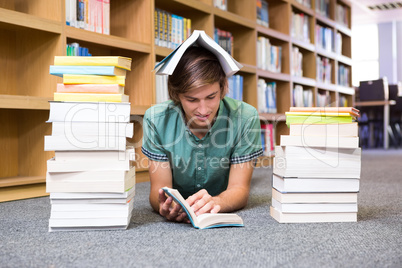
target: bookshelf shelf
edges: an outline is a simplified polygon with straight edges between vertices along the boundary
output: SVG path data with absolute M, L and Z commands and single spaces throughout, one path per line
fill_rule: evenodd
M 56 21 L 38 17 L 28 14 L 16 11 L 0 8 L 0 28 L 13 28 L 11 29 L 25 28 L 34 29 L 49 32 L 61 34 L 62 30 L 62 24 L 60 21 Z
M 15 176 L 17 177 L 12 177 L 0 178 L 0 188 L 14 186 L 31 184 L 44 183 L 46 182 L 46 177 L 44 176 Z
M 257 25 L 256 29 L 258 33 L 265 35 L 269 37 L 272 37 L 283 41 L 288 42 L 290 41 L 290 37 L 287 35 L 273 29 L 258 25 Z
M 3 109 L 19 109 L 40 110 L 49 110 L 49 103 L 52 99 L 53 98 L 49 98 L 30 96 L 6 95 L 2 94 L 4 95 L 0 95 L 0 108 Z
M 276 80 L 289 82 L 290 80 L 290 76 L 289 74 L 279 73 L 274 73 L 269 71 L 258 69 L 257 71 L 257 75 L 262 78 L 271 79 Z
M 53 64 L 55 55 L 66 55 L 66 43 L 77 42 L 82 46 L 87 47 L 92 55 L 118 55 L 133 58 L 132 69 L 127 75 L 125 91 L 130 97 L 132 118 L 139 121 L 147 109 L 155 103 L 155 85 L 153 69 L 156 63 L 171 53 L 172 49 L 161 47 L 155 44 L 155 9 L 161 9 L 171 13 L 191 19 L 192 29 L 203 30 L 212 37 L 216 28 L 233 33 L 233 57 L 245 66 L 239 73 L 244 77 L 243 100 L 256 107 L 259 99 L 257 87 L 259 78 L 269 83 L 276 82 L 276 98 L 277 114 L 260 114 L 261 119 L 274 123 L 276 141 L 281 135 L 288 133 L 284 114 L 292 105 L 294 85 L 301 85 L 304 89 L 312 89 L 314 102 L 316 106 L 318 97 L 327 96 L 331 99 L 331 105 L 336 105 L 340 99 L 347 100 L 348 105 L 353 105 L 354 88 L 337 84 L 339 66 L 346 67 L 350 73 L 352 69 L 351 49 L 350 4 L 348 0 L 330 0 L 329 19 L 315 10 L 317 0 L 312 0 L 312 8 L 304 6 L 293 0 L 267 0 L 268 4 L 269 27 L 257 25 L 256 1 L 242 0 L 228 1 L 228 10 L 224 11 L 214 7 L 213 0 L 112 0 L 110 6 L 110 36 L 68 26 L 65 22 L 65 0 L 13 0 L 15 1 L 0 1 L 0 75 L 0 137 L 0 185 L 6 185 L 5 181 L 10 180 L 15 181 L 7 186 L 0 186 L 0 201 L 45 195 L 44 178 L 46 171 L 46 161 L 53 156 L 53 152 L 44 152 L 44 140 L 42 136 L 51 134 L 51 125 L 45 123 L 49 115 L 49 102 L 52 98 L 57 84 L 61 82 L 61 78 L 49 75 L 49 65 Z M 281 59 L 282 67 L 280 74 L 257 68 L 257 37 L 268 37 L 272 45 L 281 47 L 282 53 Z M 315 25 L 327 26 L 339 34 L 342 42 L 341 53 L 328 52 L 319 48 L 315 39 Z M 292 37 L 292 12 L 304 13 L 309 21 L 309 43 Z M 329 59 L 332 66 L 330 83 L 317 82 L 317 56 L 323 56 Z M 302 77 L 291 76 L 293 47 L 297 47 L 302 55 Z M 136 122 L 134 129 L 135 144 L 141 144 L 142 134 L 141 122 Z M 137 181 L 147 180 L 148 175 L 146 168 L 138 169 Z M 336 15 L 336 6 L 340 4 L 345 11 L 346 16 L 339 19 Z M 139 160 L 146 160 L 138 147 Z
M 291 78 L 292 82 L 298 84 L 306 86 L 315 87 L 316 85 L 317 84 L 315 79 L 303 77 L 292 76 Z
M 116 48 L 139 52 L 144 53 L 151 53 L 151 46 L 148 44 L 137 42 L 131 41 L 127 39 L 118 36 L 106 35 L 89 31 L 68 26 L 65 26 L 65 33 L 67 38 L 73 39 L 78 41 L 82 41 L 95 44 L 98 46 L 102 46 L 110 48 Z
M 218 8 L 214 8 L 215 22 L 215 26 L 222 27 L 230 28 L 233 27 L 245 27 L 251 29 L 255 29 L 256 25 L 256 22 L 252 21 L 249 19 L 245 18 L 233 13 L 226 11 L 224 11 Z

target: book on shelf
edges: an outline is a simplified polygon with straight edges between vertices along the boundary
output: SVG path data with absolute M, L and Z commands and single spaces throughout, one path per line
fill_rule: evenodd
M 107 94 L 105 93 L 114 94 L 124 94 L 124 87 L 117 84 L 68 84 L 58 83 L 57 85 L 56 92 L 61 93 L 102 93 Z
M 268 156 L 271 155 L 272 152 L 273 154 L 275 142 L 274 137 L 274 128 L 272 124 L 261 124 L 261 126 L 262 136 L 261 136 L 263 143 L 264 155 Z
M 71 134 L 77 137 L 80 136 L 118 136 L 132 138 L 134 130 L 134 124 L 132 123 L 101 122 L 80 122 L 69 121 L 65 122 L 52 122 L 52 136 L 64 136 L 68 134 Z
M 269 27 L 269 15 L 268 8 L 269 6 L 267 1 L 265 0 L 258 0 L 256 1 L 257 13 L 257 24 L 267 27 Z
M 99 33 L 106 34 L 110 34 L 110 0 L 65 0 L 66 21 L 66 25 Z
M 306 223 L 329 222 L 357 222 L 357 212 L 344 212 L 322 213 L 285 213 L 278 210 L 271 206 L 270 209 L 270 215 L 276 220 L 280 223 Z
M 360 180 L 357 178 L 327 178 L 287 177 L 283 177 L 274 173 L 273 178 L 272 184 L 274 188 L 283 193 L 319 193 L 348 192 L 358 192 L 359 188 Z
M 227 11 L 227 4 L 228 0 L 214 0 L 214 7 L 216 7 L 222 10 Z
M 125 85 L 125 76 L 109 76 L 87 75 L 79 75 L 67 74 L 63 74 L 63 83 L 66 84 L 117 84 L 124 87 Z
M 130 58 L 118 56 L 55 56 L 54 61 L 54 65 L 61 65 L 74 66 L 78 65 L 80 66 L 84 65 L 93 66 L 113 66 L 127 70 L 131 70 L 132 59 Z
M 273 172 L 283 177 L 287 177 L 332 178 L 359 178 L 361 170 L 361 149 L 359 148 L 354 149 L 324 148 L 317 148 L 294 146 L 275 146 L 275 154 Z
M 61 193 L 54 192 L 50 193 L 50 198 L 51 204 L 125 204 L 129 201 L 133 199 L 135 195 L 135 184 L 134 186 L 122 193 L 97 192 L 94 193 L 90 192 L 85 192 L 81 193 L 77 192 L 59 192 Z
M 105 94 L 99 93 L 63 93 L 55 92 L 54 95 L 54 101 L 73 102 L 114 102 L 121 103 L 128 102 L 129 100 L 129 96 L 124 94 L 115 94 L 109 93 Z
M 257 87 L 258 105 L 258 112 L 261 113 L 275 113 L 277 112 L 276 99 L 276 82 L 267 82 L 263 79 L 258 79 Z
M 191 32 L 191 19 L 176 15 L 161 9 L 155 8 L 154 18 L 155 32 L 155 45 L 168 48 L 173 49 L 177 48 L 184 40 L 190 36 Z
M 47 151 L 73 151 L 77 150 L 92 151 L 98 151 L 109 150 L 124 151 L 126 147 L 127 143 L 126 137 L 122 136 L 76 136 L 72 133 L 66 135 L 60 136 L 45 136 L 44 143 L 45 143 L 44 150 Z
M 242 68 L 242 65 L 234 59 L 221 47 L 210 37 L 203 31 L 198 30 L 194 30 L 190 37 L 188 38 L 178 47 L 158 64 L 155 66 L 156 74 L 171 75 L 176 67 L 179 61 L 184 53 L 190 46 L 194 45 L 198 45 L 203 47 L 209 50 L 216 55 L 227 77 L 231 76 Z
M 352 123 L 340 124 L 334 123 L 336 124 L 291 124 L 289 128 L 290 128 L 290 132 L 289 132 L 291 136 L 329 136 L 354 137 L 358 136 L 358 125 L 357 121 Z
M 219 227 L 227 227 L 244 226 L 243 221 L 238 215 L 230 213 L 205 213 L 197 216 L 189 205 L 179 192 L 178 190 L 166 187 L 162 187 L 165 193 L 173 198 L 175 202 L 176 202 L 181 206 L 183 210 L 187 215 L 191 223 L 195 228 L 200 229 L 205 229 Z
M 265 37 L 261 36 L 259 36 L 257 40 L 257 67 L 261 69 L 276 73 L 280 73 L 282 68 L 281 69 L 282 47 L 280 46 L 276 46 L 271 44 L 269 39 Z
M 90 54 L 88 48 L 80 46 L 79 43 L 75 42 L 71 43 L 66 45 L 66 56 L 92 56 L 91 52 Z
M 282 193 L 275 189 L 272 189 L 272 198 L 277 200 L 282 203 L 357 203 L 357 193 L 334 192 L 332 193 L 288 193 L 286 192 Z
M 280 146 L 291 146 L 316 147 L 339 148 L 358 148 L 359 144 L 359 137 L 348 137 L 326 136 L 299 136 L 281 135 L 280 140 Z
M 292 12 L 291 23 L 291 36 L 301 41 L 308 43 L 310 43 L 310 17 L 306 14 L 302 13 L 298 13 Z
M 124 76 L 125 78 L 127 70 L 113 66 L 84 66 L 86 65 L 81 66 L 77 65 L 73 66 L 61 65 L 51 65 L 49 69 L 49 73 L 56 76 L 63 77 L 63 74 L 87 75 L 95 75 L 118 76 Z
M 291 64 L 292 62 L 291 73 L 292 76 L 301 77 L 303 76 L 303 54 L 299 49 L 297 46 L 293 46 L 291 55 L 292 59 Z
M 243 76 L 239 75 L 234 75 L 228 78 L 228 92 L 226 96 L 241 101 L 243 100 Z
M 357 202 L 351 203 L 282 203 L 272 197 L 272 207 L 281 212 L 286 213 L 317 213 L 350 212 L 357 212 Z
M 222 47 L 225 51 L 231 55 L 233 55 L 233 47 L 234 49 L 233 40 L 233 36 L 231 32 L 226 31 L 216 28 L 215 27 L 214 34 L 214 39 L 217 44 Z
M 311 89 L 304 89 L 303 86 L 299 85 L 295 85 L 293 91 L 293 99 L 292 99 L 294 108 L 295 107 L 312 107 L 313 105 L 313 90 Z
M 50 107 L 49 118 L 47 122 L 68 122 L 72 121 L 79 122 L 124 122 L 128 123 L 130 120 L 130 103 L 113 103 L 101 102 L 97 103 L 93 102 L 60 102 L 50 101 Z
M 135 182 L 135 167 L 131 167 L 129 171 L 123 170 L 83 171 L 75 172 L 63 172 L 59 173 L 49 172 L 46 173 L 46 192 L 101 192 L 122 193 L 134 186 Z

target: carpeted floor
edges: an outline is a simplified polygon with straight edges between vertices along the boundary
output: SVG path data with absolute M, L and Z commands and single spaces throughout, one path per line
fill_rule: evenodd
M 188 224 L 182 224 L 166 222 L 158 215 L 152 212 L 148 203 L 149 182 L 137 184 L 134 213 L 128 231 L 103 231 L 48 233 L 48 220 L 50 212 L 50 203 L 47 197 L 12 202 L 0 203 L 0 267 L 171 267 L 402 267 L 402 219 L 401 215 L 402 203 L 402 150 L 391 150 L 386 151 L 380 150 L 363 151 L 361 183 L 358 201 L 358 223 L 279 224 L 269 216 L 269 206 L 271 202 L 271 168 L 256 169 L 253 176 L 249 205 L 243 210 L 238 212 L 245 222 L 245 228 L 226 228 L 203 230 L 196 230 Z

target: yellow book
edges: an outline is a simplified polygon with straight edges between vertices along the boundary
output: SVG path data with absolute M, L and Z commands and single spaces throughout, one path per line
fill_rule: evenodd
M 63 84 L 117 84 L 121 86 L 125 86 L 125 77 L 123 76 L 110 76 L 88 75 L 76 75 L 64 74 L 63 77 Z
M 131 58 L 116 56 L 55 56 L 54 65 L 78 65 L 101 66 L 115 66 L 124 69 L 131 71 L 131 66 L 132 60 Z
M 129 96 L 124 94 L 109 94 L 87 93 L 54 93 L 54 101 L 60 101 L 81 102 L 128 102 L 129 100 Z

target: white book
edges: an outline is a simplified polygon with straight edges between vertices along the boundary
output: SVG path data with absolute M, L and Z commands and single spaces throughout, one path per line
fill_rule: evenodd
M 333 178 L 360 178 L 361 168 L 361 149 L 359 148 L 354 149 L 334 148 L 304 147 L 290 146 L 275 146 L 275 154 L 273 172 L 283 177 L 288 177 Z
M 284 213 L 317 213 L 340 212 L 357 212 L 358 208 L 357 207 L 357 203 L 282 203 L 272 197 L 272 206 L 277 210 Z
M 277 190 L 273 188 L 272 191 L 272 197 L 282 203 L 357 203 L 357 193 L 282 193 Z
M 96 171 L 119 170 L 128 170 L 134 165 L 133 161 L 135 160 L 134 148 L 125 151 L 123 156 L 116 153 L 112 154 L 113 158 L 112 157 L 103 159 L 91 158 L 92 153 L 87 155 L 83 154 L 83 156 L 66 160 L 56 160 L 56 158 L 53 158 L 47 161 L 47 172 L 66 172 L 89 171 Z M 107 154 L 107 151 L 101 151 L 97 154 Z
M 173 72 L 184 53 L 189 47 L 195 44 L 203 47 L 207 49 L 216 55 L 227 77 L 231 76 L 242 68 L 243 66 L 234 59 L 221 47 L 210 37 L 203 31 L 198 30 L 194 30 L 190 37 L 189 37 L 178 47 L 164 59 L 154 67 L 157 69 L 156 74 L 171 75 Z
M 84 122 L 130 122 L 130 103 L 121 103 L 99 102 L 70 102 L 54 101 L 50 101 L 50 109 L 49 118 L 47 122 L 63 122 L 67 121 Z
M 79 136 L 112 136 L 133 138 L 134 127 L 133 123 L 102 122 L 82 122 L 67 121 L 63 122 L 52 122 L 52 136 L 66 136 L 70 135 Z
M 320 136 L 353 137 L 358 137 L 358 125 L 356 121 L 352 123 L 338 124 L 290 124 L 290 136 Z
M 118 159 L 119 160 L 124 160 L 128 157 L 130 161 L 134 161 L 136 159 L 134 147 L 130 146 L 126 146 L 126 150 L 120 151 L 115 150 L 113 151 L 55 151 L 55 159 L 58 161 L 76 161 L 80 160 L 89 159 L 96 161 L 110 161 Z
M 49 182 L 53 181 L 58 182 L 78 182 L 85 181 L 89 182 L 93 181 L 95 182 L 110 181 L 124 181 L 125 178 L 131 177 L 135 177 L 135 167 L 133 167 L 128 170 L 113 170 L 91 171 L 65 172 L 47 172 L 46 177 L 46 181 Z
M 84 193 L 91 192 L 100 192 L 123 193 L 134 186 L 135 182 L 135 168 L 133 168 L 129 171 L 115 171 L 111 172 L 101 171 L 81 172 L 59 173 L 51 173 L 47 172 L 46 179 L 46 192 L 80 192 Z
M 51 204 L 80 204 L 103 203 L 120 203 L 125 204 L 135 196 L 135 184 L 134 186 L 122 193 L 98 192 L 59 192 L 61 193 L 55 192 L 50 192 L 50 200 Z
M 281 135 L 280 144 L 282 146 L 295 146 L 314 147 L 318 147 L 341 148 L 359 148 L 359 137 L 347 137 L 325 136 L 299 136 Z
M 111 229 L 120 228 L 126 229 L 129 224 L 131 219 L 131 215 L 128 217 L 124 217 L 102 218 L 94 218 L 72 219 L 59 219 L 49 218 L 49 231 L 56 231 L 58 230 L 53 228 L 66 227 L 76 227 L 80 228 L 85 227 L 108 227 L 105 229 L 113 228 Z
M 303 223 L 326 222 L 357 222 L 357 212 L 345 212 L 323 213 L 284 213 L 277 210 L 271 206 L 270 209 L 270 215 L 276 220 L 280 223 Z
M 272 184 L 274 188 L 283 193 L 299 192 L 308 192 L 312 193 L 319 192 L 358 192 L 360 183 L 359 179 L 353 178 L 288 178 L 273 174 L 273 179 Z
M 127 143 L 126 137 L 102 136 L 78 136 L 71 135 L 67 136 L 45 136 L 45 151 L 87 151 L 105 151 L 109 150 L 116 151 L 125 151 Z

